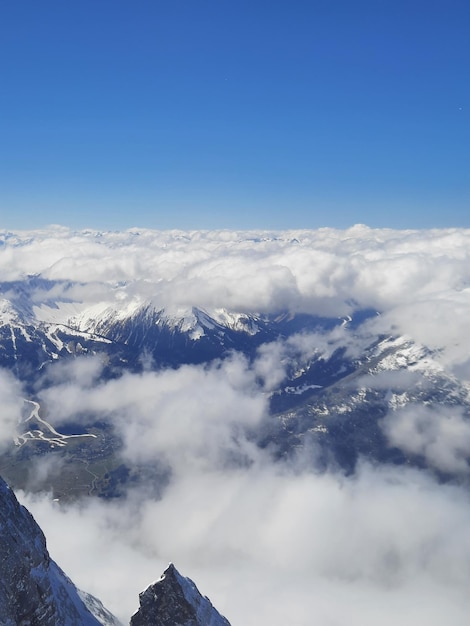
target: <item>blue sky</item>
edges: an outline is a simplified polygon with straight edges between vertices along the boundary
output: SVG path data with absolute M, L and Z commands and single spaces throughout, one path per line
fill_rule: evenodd
M 466 1 L 285 1 L 167 0 L 81 0 L 77 2 L 24 0 L 0 6 L 0 228 L 30 228 L 58 222 L 75 228 L 119 229 L 136 225 L 157 228 L 290 228 L 345 227 L 362 222 L 374 227 L 419 228 L 470 225 L 470 4 Z

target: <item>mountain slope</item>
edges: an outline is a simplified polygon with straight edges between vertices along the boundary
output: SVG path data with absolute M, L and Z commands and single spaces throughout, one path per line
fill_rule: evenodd
M 108 373 L 123 369 L 141 369 L 143 357 L 148 361 L 150 357 L 156 367 L 202 363 L 225 356 L 231 350 L 239 351 L 252 356 L 260 345 L 294 334 L 319 329 L 329 329 L 342 323 L 341 318 L 327 318 L 310 315 L 292 315 L 284 312 L 271 315 L 250 314 L 218 308 L 208 311 L 197 307 L 164 309 L 139 293 L 139 285 L 100 285 L 100 296 L 70 296 L 84 286 L 62 281 L 48 281 L 36 276 L 30 276 L 21 281 L 0 282 L 0 366 L 9 368 L 21 379 L 29 384 L 40 374 L 46 364 L 75 355 L 98 353 L 104 355 L 108 363 Z
M 131 626 L 230 626 L 229 622 L 213 607 L 208 598 L 201 595 L 193 581 L 181 575 L 171 563 L 163 574 L 160 580 L 150 586 L 139 595 L 140 609 L 131 617 Z
M 119 626 L 119 621 L 109 613 L 96 598 L 79 591 L 50 557 L 47 550 L 45 538 L 41 530 L 27 510 L 19 504 L 14 494 L 0 477 L 0 623 L 4 626 L 58 626 Z
M 410 410 L 415 414 L 423 409 L 441 415 L 444 424 L 447 417 L 458 413 L 463 424 L 468 423 L 470 429 L 470 395 L 468 386 L 447 372 L 438 361 L 434 353 L 406 337 L 389 337 L 378 340 L 366 348 L 357 361 L 342 366 L 344 374 L 336 380 L 331 379 L 329 384 L 314 386 L 297 395 L 282 393 L 273 396 L 271 427 L 264 440 L 266 444 L 275 441 L 282 457 L 302 449 L 311 450 L 314 461 L 321 467 L 332 464 L 349 472 L 353 472 L 360 456 L 379 463 L 409 464 L 421 467 L 425 464 L 439 472 L 442 468 L 411 449 L 410 445 L 399 446 L 388 437 L 389 426 L 399 417 L 402 411 Z M 427 428 L 424 422 L 419 428 Z

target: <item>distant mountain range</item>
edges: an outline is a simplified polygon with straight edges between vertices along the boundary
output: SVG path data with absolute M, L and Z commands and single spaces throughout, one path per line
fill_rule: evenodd
M 351 316 L 334 318 L 280 311 L 270 315 L 237 312 L 221 309 L 206 311 L 196 308 L 173 311 L 157 308 L 140 296 L 137 285 L 114 285 L 97 294 L 87 286 L 88 300 L 72 300 L 71 294 L 84 290 L 82 285 L 46 280 L 32 276 L 23 281 L 0 283 L 0 366 L 9 370 L 21 380 L 28 394 L 23 421 L 19 426 L 17 440 L 0 457 L 0 470 L 15 488 L 52 489 L 56 497 L 65 498 L 91 494 L 106 497 L 119 497 L 127 485 L 146 482 L 151 475 L 155 490 L 163 489 L 167 478 L 167 469 L 159 464 L 132 466 L 120 457 L 121 440 L 108 422 L 88 416 L 86 424 L 50 423 L 46 407 L 37 406 L 37 413 L 32 421 L 32 408 L 48 367 L 80 356 L 99 355 L 105 364 L 101 376 L 105 379 L 118 378 L 122 373 L 206 363 L 225 358 L 234 352 L 243 354 L 249 361 L 255 359 L 261 348 L 295 338 L 300 346 L 304 337 L 314 334 L 334 347 L 312 351 L 307 358 L 294 351 L 289 357 L 285 376 L 270 394 L 270 414 L 256 433 L 249 434 L 261 448 L 269 446 L 280 459 L 298 453 L 300 449 L 311 449 L 311 464 L 320 469 L 333 465 L 352 473 L 360 456 L 379 462 L 422 465 L 428 462 L 421 453 L 391 445 L 383 421 L 387 414 L 418 403 L 422 406 L 460 407 L 466 417 L 470 413 L 469 393 L 466 385 L 445 371 L 435 354 L 408 337 L 360 335 L 364 326 L 378 314 L 374 310 L 358 311 Z M 54 478 L 30 480 L 34 459 L 49 452 L 66 459 L 62 472 Z M 430 468 L 445 477 L 450 473 L 430 464 Z M 347 350 L 350 343 L 355 343 L 355 351 Z M 340 339 L 331 342 L 334 332 Z
M 71 283 L 48 281 L 33 276 L 23 281 L 0 283 L 0 366 L 9 368 L 27 382 L 35 378 L 47 364 L 63 357 L 82 354 L 99 353 L 108 356 L 110 367 L 140 369 L 143 355 L 152 359 L 155 367 L 176 366 L 186 363 L 201 363 L 224 356 L 232 349 L 252 356 L 259 345 L 301 332 L 330 329 L 344 322 L 342 318 L 328 318 L 282 311 L 272 315 L 234 312 L 224 309 L 205 311 L 197 308 L 169 310 L 156 307 L 150 302 L 136 295 L 131 298 L 123 286 L 114 286 L 110 293 L 100 294 L 105 300 L 78 302 L 62 295 L 73 291 Z M 374 313 L 359 312 L 358 319 Z

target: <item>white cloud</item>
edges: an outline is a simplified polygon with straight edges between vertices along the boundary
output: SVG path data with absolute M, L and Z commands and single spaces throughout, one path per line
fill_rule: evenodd
M 468 460 L 470 456 L 470 420 L 461 407 L 428 406 L 413 404 L 401 409 L 389 412 L 382 422 L 382 426 L 390 444 L 410 453 L 422 456 L 430 465 L 444 472 L 467 474 L 470 470 Z
M 45 373 L 40 382 L 40 386 L 47 386 L 51 385 L 63 387 L 71 385 L 75 385 L 81 389 L 85 389 L 89 388 L 97 383 L 102 371 L 104 364 L 100 356 L 91 355 L 62 361 L 47 368 Z
M 0 253 L 0 267 L 6 279 L 37 273 L 51 279 L 90 282 L 146 281 L 151 283 L 154 297 L 162 305 L 197 305 L 210 308 L 220 306 L 242 310 L 270 311 L 283 308 L 341 315 L 351 309 L 345 302 L 353 300 L 359 305 L 387 309 L 421 299 L 460 290 L 470 284 L 469 253 L 470 230 L 414 231 L 372 230 L 365 227 L 356 227 L 345 231 L 322 229 L 315 231 L 262 232 L 196 231 L 129 231 L 118 233 L 70 232 L 65 229 L 25 232 L 6 239 Z
M 47 406 L 52 422 L 74 420 L 81 415 L 103 416 L 109 419 L 124 440 L 126 457 L 135 461 L 148 462 L 156 458 L 167 461 L 175 471 L 189 464 L 213 465 L 223 461 L 229 453 L 249 458 L 256 452 L 243 436 L 244 430 L 256 427 L 266 413 L 267 398 L 256 385 L 256 372 L 250 368 L 244 357 L 234 354 L 231 358 L 205 366 L 188 366 L 156 372 L 147 371 L 141 374 L 125 374 L 119 378 L 88 386 L 97 371 L 97 359 L 76 359 L 72 365 L 56 365 L 52 370 L 64 371 L 58 384 L 43 389 L 40 393 L 41 401 Z M 70 372 L 79 372 L 81 379 L 70 379 Z
M 275 363 L 303 345 L 299 337 L 290 342 L 273 344 L 251 367 L 240 355 L 211 366 L 186 366 L 176 370 L 129 375 L 114 381 L 90 383 L 97 364 L 86 358 L 55 377 L 56 384 L 43 392 L 45 400 L 61 414 L 72 416 L 77 409 L 114 415 L 132 458 L 139 460 L 165 456 L 173 469 L 171 480 L 159 501 L 144 491 L 132 491 L 117 503 L 92 500 L 60 507 L 44 497 L 21 496 L 45 530 L 52 555 L 78 585 L 100 597 L 124 622 L 137 607 L 137 595 L 173 560 L 236 626 L 280 626 L 286 623 L 311 626 L 313 610 L 318 626 L 396 624 L 406 613 L 416 626 L 440 626 L 445 615 L 456 626 L 465 625 L 470 605 L 468 598 L 470 534 L 467 522 L 470 508 L 464 487 L 439 485 L 426 472 L 395 467 L 371 467 L 364 462 L 353 477 L 330 473 L 316 475 L 303 465 L 275 463 L 268 454 L 255 449 L 244 436 L 244 428 L 255 426 L 264 415 L 266 396 L 258 377 L 266 372 L 266 353 Z M 429 448 L 420 444 L 432 463 L 454 463 L 467 432 L 457 411 L 446 426 L 431 418 L 436 438 Z M 402 438 L 409 443 L 423 434 L 420 424 L 413 429 L 405 415 L 394 413 L 394 427 L 403 426 Z M 250 463 L 226 465 L 227 453 L 243 454 Z M 391 382 L 406 387 L 401 371 Z M 81 385 L 71 377 L 72 370 L 80 373 Z M 305 355 L 315 348 L 306 341 Z
M 380 470 L 364 465 L 355 477 L 309 474 L 267 464 L 236 470 L 188 472 L 177 477 L 160 501 L 138 500 L 138 495 L 118 504 L 94 502 L 62 509 L 45 500 L 25 499 L 48 534 L 50 551 L 77 583 L 101 597 L 124 620 L 137 608 L 137 592 L 158 576 L 168 561 L 173 560 L 184 574 L 191 576 L 235 626 L 285 625 L 311 626 L 313 614 L 319 626 L 348 623 L 354 626 L 398 623 L 403 617 L 403 607 L 415 626 L 440 626 L 444 615 L 456 626 L 466 625 L 470 603 L 468 599 L 470 536 L 468 525 L 469 505 L 465 491 L 436 484 L 422 472 L 391 468 Z

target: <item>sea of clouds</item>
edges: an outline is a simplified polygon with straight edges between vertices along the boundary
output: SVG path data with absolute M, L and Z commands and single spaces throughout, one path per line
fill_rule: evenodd
M 433 350 L 439 366 L 466 386 L 470 380 L 470 359 L 467 347 L 470 328 L 470 230 L 392 231 L 357 226 L 343 231 L 328 229 L 289 232 L 179 231 L 74 232 L 57 226 L 40 231 L 0 234 L 0 274 L 4 281 L 17 281 L 33 274 L 58 282 L 38 288 L 32 297 L 39 307 L 53 298 L 91 305 L 104 301 L 121 307 L 135 301 L 177 312 L 196 306 L 209 311 L 221 309 L 243 313 L 305 312 L 342 318 L 364 308 L 379 312 L 352 335 L 343 325 L 326 334 L 301 335 L 263 347 L 251 362 L 241 354 L 207 365 L 123 375 L 119 380 L 102 381 L 100 358 L 81 358 L 54 366 L 38 396 L 65 419 L 75 420 L 79 412 L 111 416 L 125 444 L 124 454 L 135 463 L 159 459 L 172 468 L 171 479 L 160 499 L 147 490 L 132 490 L 118 502 L 85 501 L 61 507 L 45 496 L 20 495 L 46 533 L 51 554 L 77 585 L 92 593 L 125 622 L 138 607 L 137 593 L 158 577 L 170 560 L 192 579 L 234 626 L 362 626 L 467 624 L 470 607 L 470 500 L 468 488 L 458 482 L 442 485 L 427 470 L 371 465 L 365 458 L 351 477 L 338 471 L 314 472 L 302 453 L 287 462 L 275 461 L 271 450 L 255 447 L 249 434 L 267 417 L 270 391 L 282 380 L 292 354 L 309 358 L 316 350 L 328 355 L 340 344 L 356 355 L 378 334 L 406 335 Z M 461 409 L 444 410 L 434 407 L 412 406 L 386 415 L 382 427 L 391 444 L 422 456 L 431 467 L 467 476 L 470 451 L 470 427 Z M 21 408 L 22 387 L 9 371 L 0 372 L 2 412 L 0 441 L 8 441 Z M 388 385 L 387 372 L 377 379 L 376 386 Z M 61 470 L 46 462 L 43 472 Z M 412 378 L 398 381 L 406 389 Z

